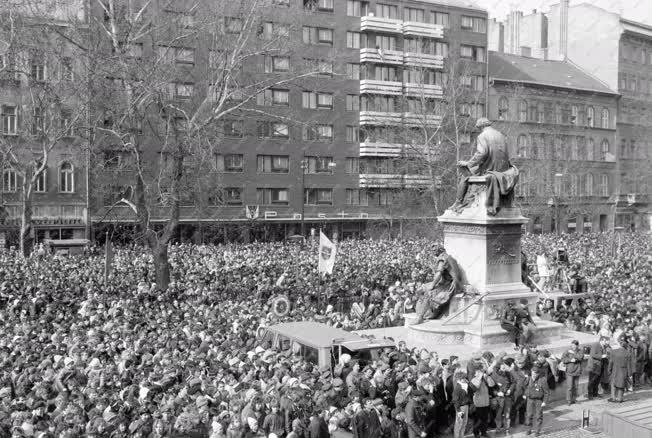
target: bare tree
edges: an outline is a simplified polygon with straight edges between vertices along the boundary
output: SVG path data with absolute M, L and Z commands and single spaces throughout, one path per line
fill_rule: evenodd
M 299 31 L 297 26 L 288 20 L 286 8 L 262 0 L 197 2 L 180 7 L 177 2 L 159 7 L 152 2 L 145 2 L 135 8 L 131 2 L 117 0 L 94 0 L 102 14 L 92 22 L 93 45 L 89 50 L 89 67 L 94 85 L 96 161 L 111 166 L 118 160 L 120 173 L 127 184 L 113 191 L 135 214 L 138 238 L 152 250 L 158 287 L 166 288 L 169 281 L 168 245 L 177 232 L 182 210 L 186 205 L 201 213 L 201 207 L 214 202 L 221 195 L 214 185 L 219 181 L 216 156 L 218 149 L 234 131 L 242 131 L 244 120 L 251 118 L 268 120 L 267 129 L 286 130 L 295 120 L 292 114 L 272 114 L 264 109 L 267 104 L 283 103 L 284 93 L 274 91 L 320 73 L 318 68 L 308 68 L 294 57 L 291 33 Z

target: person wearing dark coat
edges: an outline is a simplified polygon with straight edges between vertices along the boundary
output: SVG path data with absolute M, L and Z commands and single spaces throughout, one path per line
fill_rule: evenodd
M 611 393 L 612 397 L 607 401 L 621 403 L 623 400 L 624 392 L 628 382 L 632 374 L 631 366 L 632 364 L 631 358 L 626 339 L 624 337 L 619 340 L 621 348 L 612 350 L 610 355 L 608 368 L 610 377 L 611 389 Z
M 382 405 L 382 400 L 378 399 L 374 400 L 368 398 L 365 403 L 365 413 L 364 420 L 366 425 L 365 428 L 365 436 L 368 438 L 377 438 L 381 436 L 382 432 L 380 413 L 377 409 L 377 406 Z
M 609 338 L 603 336 L 598 343 L 591 345 L 587 367 L 589 375 L 588 388 L 588 399 L 590 400 L 599 396 L 598 391 L 603 378 L 603 375 L 608 373 L 608 360 L 610 348 L 609 345 Z
M 569 406 L 570 405 L 576 402 L 579 381 L 582 371 L 581 366 L 584 355 L 579 347 L 579 343 L 576 339 L 571 342 L 571 348 L 563 353 L 561 360 L 566 366 L 567 388 L 566 400 Z
M 527 424 L 529 428 L 528 435 L 532 433 L 532 427 L 535 426 L 534 421 L 536 421 L 536 429 L 535 436 L 539 436 L 541 432 L 543 420 L 543 409 L 549 400 L 550 392 L 545 376 L 541 375 L 539 367 L 534 366 L 531 371 L 531 375 L 528 379 L 526 388 L 523 396 L 526 400 L 527 404 Z
M 408 402 L 405 408 L 405 414 L 406 418 L 405 421 L 407 425 L 409 438 L 423 438 L 426 436 L 425 427 L 425 421 L 422 404 L 422 400 L 424 396 L 423 392 L 417 390 L 412 392 Z
M 319 411 L 315 411 L 310 419 L 310 423 L 308 429 L 308 434 L 307 438 L 330 438 L 330 435 L 327 424 Z
M 456 414 L 456 418 L 454 428 L 454 438 L 463 438 L 465 434 L 465 430 L 468 422 L 469 415 L 469 411 L 473 398 L 470 386 L 468 382 L 466 373 L 459 371 L 455 373 L 454 378 L 456 382 L 454 387 L 452 399 Z

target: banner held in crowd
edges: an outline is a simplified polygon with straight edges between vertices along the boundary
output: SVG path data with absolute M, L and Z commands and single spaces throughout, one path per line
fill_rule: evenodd
M 327 273 L 331 276 L 333 271 L 337 249 L 335 244 L 321 231 L 320 232 L 319 259 L 318 264 L 318 269 L 321 274 Z

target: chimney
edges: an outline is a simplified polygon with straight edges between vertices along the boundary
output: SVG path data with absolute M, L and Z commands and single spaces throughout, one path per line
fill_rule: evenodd
M 509 25 L 509 39 L 508 43 L 509 47 L 508 52 L 512 54 L 519 54 L 520 46 L 520 28 L 522 13 L 516 10 L 512 10 L 510 13 L 508 25 Z
M 559 34 L 559 53 L 563 61 L 567 60 L 568 44 L 568 20 L 569 0 L 560 0 L 560 16 L 559 27 L 560 25 Z

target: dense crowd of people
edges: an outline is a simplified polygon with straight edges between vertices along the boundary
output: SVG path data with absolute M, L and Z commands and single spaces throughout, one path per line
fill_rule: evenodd
M 344 438 L 423 438 L 449 431 L 461 438 L 468 426 L 476 436 L 485 436 L 490 425 L 507 431 L 515 421 L 540 431 L 542 410 L 551 390 L 565 373 L 572 387 L 577 370 L 571 353 L 558 359 L 532 346 L 514 354 L 475 353 L 467 364 L 454 357 L 439 358 L 436 352 L 409 350 L 402 344 L 366 364 L 343 354 L 337 366 L 320 368 L 292 350 L 279 351 L 259 337 L 260 328 L 284 320 L 316 320 L 349 330 L 400 324 L 403 313 L 414 311 L 414 290 L 433 277 L 432 268 L 438 243 L 430 241 L 340 241 L 334 274 L 320 281 L 316 263 L 316 245 L 302 247 L 277 243 L 213 246 L 174 245 L 171 249 L 172 281 L 167 291 L 156 288 L 151 257 L 141 248 L 122 248 L 116 252 L 111 275 L 105 284 L 103 256 L 35 256 L 24 260 L 10 250 L 0 254 L 0 437 L 77 437 Z M 615 391 L 611 399 L 622 400 L 620 390 L 645 381 L 650 369 L 647 336 L 652 304 L 645 294 L 651 282 L 650 237 L 643 234 L 628 234 L 615 255 L 611 235 L 526 236 L 522 242 L 527 255 L 562 244 L 572 259 L 580 261 L 596 297 L 580 308 L 543 309 L 539 312 L 601 334 L 605 348 L 589 351 L 590 397 L 598 396 L 599 388 Z M 623 343 L 628 369 L 613 386 L 608 338 L 613 335 Z M 292 302 L 290 313 L 279 318 L 270 306 L 274 296 L 286 294 Z M 578 395 L 570 390 L 569 403 Z

